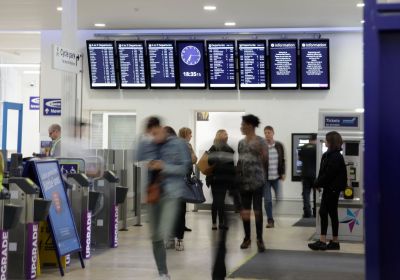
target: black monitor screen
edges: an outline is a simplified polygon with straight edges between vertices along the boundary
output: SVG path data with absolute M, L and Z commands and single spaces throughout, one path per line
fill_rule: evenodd
M 236 88 L 236 78 L 235 55 L 235 41 L 208 41 L 207 44 L 208 56 L 209 78 L 208 82 L 210 89 L 232 89 Z
M 319 40 L 300 40 L 301 73 L 301 88 L 306 89 L 329 89 L 330 85 L 329 66 L 329 40 L 325 39 Z
M 358 156 L 359 154 L 359 143 L 357 142 L 345 142 L 345 155 L 348 156 Z
M 175 88 L 177 84 L 176 85 L 175 64 L 175 47 L 173 41 L 148 41 L 147 44 L 149 61 L 150 75 L 150 87 L 155 88 Z
M 204 41 L 177 41 L 177 49 L 179 65 L 179 84 L 180 88 L 205 88 L 206 86 L 205 68 L 204 51 Z
M 118 41 L 117 44 L 118 55 L 120 68 L 120 88 L 144 88 L 148 85 L 146 84 L 145 65 L 145 59 L 144 42 L 138 41 Z
M 294 89 L 298 88 L 297 61 L 297 40 L 270 40 L 268 44 L 269 48 L 270 81 L 270 85 L 271 89 Z
M 266 41 L 238 41 L 239 59 L 239 66 L 240 82 L 239 87 L 242 89 L 249 89 L 253 88 L 260 89 L 264 89 L 267 87 L 266 78 Z
M 89 67 L 90 79 L 90 84 L 91 88 L 117 88 L 114 53 L 115 53 L 113 41 L 87 41 L 87 47 Z

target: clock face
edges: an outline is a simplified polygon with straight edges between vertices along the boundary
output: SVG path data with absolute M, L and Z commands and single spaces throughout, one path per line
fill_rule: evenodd
M 186 46 L 181 52 L 181 58 L 184 63 L 188 65 L 194 65 L 198 64 L 201 58 L 201 54 L 199 49 L 197 47 L 193 46 Z

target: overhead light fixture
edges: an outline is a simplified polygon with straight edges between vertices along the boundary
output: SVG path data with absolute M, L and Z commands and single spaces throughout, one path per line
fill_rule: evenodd
M 203 9 L 208 11 L 212 11 L 216 10 L 216 6 L 208 5 L 207 5 L 203 7 Z
M 104 27 L 107 25 L 103 23 L 95 23 L 94 26 L 97 27 Z
M 360 8 L 364 7 L 365 5 L 365 3 L 357 3 L 357 5 L 356 6 Z
M 365 109 L 364 111 L 364 108 L 359 108 L 355 109 L 355 112 L 360 113 L 364 113 Z
M 57 11 L 62 11 L 63 9 L 61 6 L 59 7 L 57 7 Z
M 225 24 L 223 25 L 228 26 L 234 26 L 237 24 L 234 22 L 225 22 Z
M 365 23 L 365 20 L 361 20 L 360 23 L 363 24 Z

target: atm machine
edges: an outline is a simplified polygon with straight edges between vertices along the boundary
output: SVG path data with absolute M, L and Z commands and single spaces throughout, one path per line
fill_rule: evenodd
M 318 174 L 322 154 L 327 151 L 325 144 L 325 135 L 331 131 L 336 131 L 340 133 L 343 139 L 342 153 L 346 164 L 348 180 L 346 189 L 341 194 L 339 200 L 338 212 L 339 216 L 339 239 L 342 241 L 364 241 L 364 222 L 363 199 L 363 174 L 364 138 L 364 120 L 363 113 L 356 110 L 320 110 L 319 115 L 319 127 L 317 139 L 317 172 Z M 320 233 L 320 218 L 318 214 L 316 226 L 318 236 Z M 321 201 L 321 194 L 317 199 L 317 214 L 319 210 Z M 329 222 L 328 235 L 328 239 L 331 235 L 331 227 Z

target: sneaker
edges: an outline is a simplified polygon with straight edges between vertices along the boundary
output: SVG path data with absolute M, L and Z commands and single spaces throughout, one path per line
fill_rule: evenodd
M 340 246 L 339 242 L 330 241 L 326 247 L 326 250 L 340 250 Z
M 191 232 L 193 230 L 185 226 L 184 231 L 189 232 Z
M 257 240 L 258 253 L 259 251 L 260 253 L 265 251 L 265 246 L 263 240 Z
M 175 249 L 175 239 L 170 239 L 166 242 L 165 247 L 165 249 Z
M 241 245 L 240 246 L 241 249 L 246 249 L 250 246 L 251 242 L 251 240 L 249 239 L 244 239 Z
M 274 220 L 268 220 L 268 222 L 266 226 L 266 228 L 274 228 Z
M 327 248 L 327 247 L 326 243 L 322 242 L 318 240 L 319 241 L 317 241 L 313 243 L 309 243 L 308 246 L 311 249 L 316 251 L 319 250 L 325 251 Z
M 176 252 L 177 251 L 183 251 L 184 249 L 183 239 L 177 239 L 177 241 L 175 245 Z

